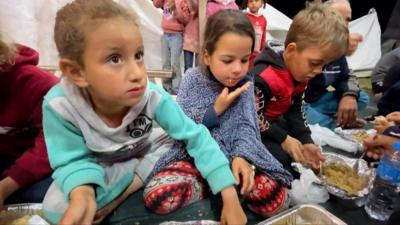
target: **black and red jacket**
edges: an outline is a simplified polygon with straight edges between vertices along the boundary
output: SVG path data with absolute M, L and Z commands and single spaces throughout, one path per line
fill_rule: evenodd
M 279 143 L 283 142 L 289 134 L 304 144 L 313 142 L 311 138 L 311 132 L 307 124 L 303 106 L 303 96 L 307 83 L 305 82 L 298 82 L 294 80 L 291 74 L 286 67 L 283 58 L 283 46 L 266 46 L 258 57 L 256 58 L 254 68 L 249 72 L 255 75 L 255 92 L 259 122 L 262 137 L 271 138 Z M 274 122 L 283 117 L 286 122 L 286 129 Z

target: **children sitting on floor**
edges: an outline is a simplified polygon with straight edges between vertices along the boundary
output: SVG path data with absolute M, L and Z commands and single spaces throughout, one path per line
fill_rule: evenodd
M 309 164 L 316 169 L 324 159 L 319 149 L 312 141 L 309 128 L 306 122 L 303 105 L 303 96 L 308 80 L 321 73 L 323 66 L 334 59 L 343 55 L 347 49 L 349 32 L 345 21 L 340 15 L 328 6 L 315 3 L 300 12 L 295 16 L 287 34 L 284 46 L 279 44 L 267 46 L 256 59 L 254 68 L 249 72 L 255 74 L 255 92 L 262 139 L 267 148 L 283 165 L 287 169 L 296 175 L 291 166 L 292 161 Z
M 141 34 L 134 14 L 111 0 L 77 0 L 66 5 L 57 12 L 54 31 L 54 38 L 60 57 L 59 66 L 63 76 L 59 85 L 54 86 L 45 97 L 43 105 L 43 127 L 50 163 L 54 171 L 53 175 L 54 181 L 46 194 L 43 204 L 44 215 L 53 223 L 68 224 L 87 224 L 98 223 L 130 194 L 136 191 L 145 184 L 157 159 L 171 146 L 156 145 L 150 140 L 157 124 L 162 128 L 174 139 L 182 141 L 186 144 L 186 149 L 195 160 L 195 164 L 214 192 L 224 196 L 224 207 L 221 218 L 229 223 L 246 223 L 246 217 L 240 205 L 234 186 L 235 181 L 229 166 L 229 162 L 205 127 L 196 124 L 184 114 L 176 102 L 161 88 L 149 82 L 143 60 L 144 48 Z M 186 204 L 201 197 L 199 189 L 182 196 L 189 199 Z M 171 205 L 170 212 L 182 206 Z M 160 197 L 159 206 L 164 206 L 162 201 L 169 201 Z
M 268 151 L 262 143 L 257 122 L 257 117 L 253 91 L 253 77 L 247 74 L 249 60 L 255 41 L 254 29 L 245 14 L 236 10 L 221 10 L 212 15 L 207 22 L 204 35 L 204 46 L 202 50 L 202 66 L 187 71 L 182 81 L 180 90 L 177 96 L 177 101 L 187 115 L 198 123 L 205 124 L 227 157 L 231 160 L 232 171 L 240 188 L 240 192 L 250 210 L 264 217 L 269 217 L 287 208 L 289 203 L 287 189 L 290 185 L 292 177 Z M 156 166 L 161 172 L 153 178 L 155 184 L 160 179 L 166 180 L 173 179 L 174 175 L 165 174 L 164 166 L 179 159 L 178 163 L 186 163 L 190 165 L 189 157 L 181 145 L 180 148 L 172 149 L 160 159 Z M 159 192 L 162 187 L 154 188 L 146 188 L 144 196 Z M 196 189 L 190 186 L 181 191 Z M 203 180 L 199 175 L 193 178 Z M 199 183 L 204 185 L 204 181 Z

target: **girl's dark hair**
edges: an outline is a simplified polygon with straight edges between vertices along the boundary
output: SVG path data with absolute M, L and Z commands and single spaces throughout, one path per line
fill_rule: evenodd
M 232 33 L 237 34 L 243 36 L 249 36 L 252 40 L 252 49 L 254 48 L 255 38 L 255 34 L 254 29 L 250 21 L 244 13 L 238 10 L 233 10 L 227 9 L 225 10 L 221 10 L 217 12 L 208 18 L 206 23 L 204 35 L 204 40 L 201 53 L 203 56 L 206 51 L 210 56 L 214 51 L 217 43 L 221 36 L 227 33 Z M 233 44 L 239 44 L 237 43 L 230 43 Z

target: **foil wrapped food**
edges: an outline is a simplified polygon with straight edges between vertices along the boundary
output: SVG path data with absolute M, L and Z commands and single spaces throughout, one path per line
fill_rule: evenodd
M 372 129 L 367 130 L 363 129 L 343 129 L 339 127 L 334 130 L 336 134 L 345 139 L 353 142 L 357 144 L 358 148 L 358 151 L 362 151 L 363 149 L 363 141 L 368 138 L 373 136 L 376 134 L 376 130 Z
M 368 165 L 366 161 L 362 159 L 354 158 L 350 158 L 339 154 L 331 153 L 324 153 L 326 160 L 322 167 L 322 174 L 323 172 L 323 168 L 328 165 L 333 163 L 346 165 L 354 170 L 361 179 L 365 179 L 364 185 L 362 186 L 360 190 L 355 193 L 349 193 L 342 189 L 336 186 L 326 182 L 324 179 L 321 179 L 322 182 L 326 187 L 329 193 L 344 199 L 355 199 L 360 197 L 364 197 L 368 194 L 374 178 L 374 170 L 368 167 Z M 347 177 L 341 177 L 338 179 L 347 179 Z

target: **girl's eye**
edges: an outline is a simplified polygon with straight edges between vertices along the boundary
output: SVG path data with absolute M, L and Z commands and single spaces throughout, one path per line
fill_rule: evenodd
M 223 60 L 221 61 L 225 64 L 229 64 L 233 61 L 231 60 Z
M 121 57 L 118 55 L 113 55 L 109 57 L 108 60 L 110 62 L 116 64 L 121 62 Z
M 247 63 L 249 60 L 247 57 L 246 59 L 242 59 L 241 62 L 243 63 Z
M 144 56 L 144 52 L 142 51 L 141 51 L 135 54 L 135 60 L 140 61 L 142 61 Z

